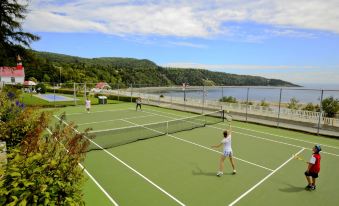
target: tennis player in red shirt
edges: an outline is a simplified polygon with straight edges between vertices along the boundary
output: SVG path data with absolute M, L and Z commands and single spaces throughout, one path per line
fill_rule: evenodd
M 318 179 L 318 174 L 320 171 L 320 163 L 321 157 L 319 153 L 320 153 L 321 149 L 320 145 L 315 145 L 312 150 L 313 150 L 313 154 L 310 160 L 309 160 L 307 169 L 305 172 L 305 174 L 308 184 L 305 189 L 308 190 L 315 190 L 316 188 L 316 184 L 315 186 L 316 180 L 317 177 Z

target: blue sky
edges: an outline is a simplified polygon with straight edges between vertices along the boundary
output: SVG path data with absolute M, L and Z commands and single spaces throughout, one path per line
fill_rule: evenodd
M 47 51 L 85 57 L 129 57 L 141 59 L 148 59 L 162 66 L 189 68 L 193 67 L 239 74 L 255 75 L 286 80 L 299 84 L 334 84 L 339 83 L 339 15 L 336 9 L 339 5 L 339 1 L 303 0 L 287 0 L 283 1 L 273 0 L 250 1 L 242 0 L 211 1 L 205 0 L 188 1 L 182 0 L 164 1 L 86 0 L 60 1 L 48 0 L 32 0 L 29 7 L 30 11 L 24 24 L 24 29 L 39 35 L 41 40 L 32 44 L 33 49 L 41 51 Z

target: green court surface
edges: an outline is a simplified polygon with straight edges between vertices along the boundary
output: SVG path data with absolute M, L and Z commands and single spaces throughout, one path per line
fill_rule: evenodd
M 111 148 L 89 151 L 83 164 L 88 176 L 84 192 L 87 205 L 225 205 L 337 205 L 339 201 L 338 193 L 339 189 L 339 140 L 271 127 L 241 122 L 233 121 L 232 146 L 236 164 L 237 174 L 233 176 L 229 161 L 225 159 L 225 174 L 221 177 L 216 176 L 221 149 L 212 149 L 211 145 L 218 144 L 222 138 L 222 133 L 228 123 L 223 122 L 194 129 L 137 141 Z M 135 111 L 135 105 L 130 103 L 93 106 L 90 113 L 85 112 L 84 107 L 69 107 L 58 110 L 55 114 L 66 112 L 68 122 L 73 121 L 79 125 L 78 130 L 82 131 L 86 128 L 91 128 L 95 131 L 126 127 L 132 128 L 138 132 L 128 134 L 135 138 L 147 130 L 154 130 L 145 126 L 135 129 L 135 126 L 194 116 L 197 114 L 143 105 L 143 111 Z M 311 148 L 317 143 L 322 145 L 321 171 L 317 180 L 317 189 L 313 191 L 305 191 L 306 180 L 303 174 L 307 166 L 305 162 L 294 159 L 292 155 L 298 153 L 307 161 L 312 155 Z M 129 136 L 121 133 L 124 139 Z M 98 142 L 103 141 L 97 137 Z M 109 134 L 104 137 L 109 139 Z

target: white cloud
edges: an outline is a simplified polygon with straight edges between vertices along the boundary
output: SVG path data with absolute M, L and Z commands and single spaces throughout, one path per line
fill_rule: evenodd
M 162 0 L 156 1 L 92 0 L 75 0 L 71 1 L 49 0 L 33 0 L 30 8 L 32 11 L 28 16 L 25 24 L 25 28 L 35 31 L 76 32 L 88 32 L 92 31 L 117 35 L 125 35 L 129 34 L 138 35 L 163 35 L 183 37 L 200 37 L 207 38 L 219 35 L 237 35 L 233 31 L 224 24 L 228 22 L 254 22 L 262 24 L 285 28 L 266 32 L 266 35 L 309 37 L 308 32 L 295 31 L 295 29 L 312 29 L 339 33 L 339 12 L 336 11 L 339 6 L 339 1 L 335 0 L 329 0 L 325 1 L 321 0 L 269 0 L 253 1 L 249 0 L 205 1 L 201 0 L 191 1 L 180 0 L 174 1 L 166 1 Z M 252 35 L 248 40 L 254 39 L 255 42 L 260 37 Z
M 186 47 L 201 48 L 207 48 L 207 45 L 201 44 L 197 44 L 189 42 L 169 42 L 170 45 L 182 46 Z

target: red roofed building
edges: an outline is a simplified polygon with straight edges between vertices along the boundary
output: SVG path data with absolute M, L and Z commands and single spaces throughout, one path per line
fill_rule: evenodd
M 95 88 L 98 89 L 109 89 L 110 87 L 107 83 L 103 82 L 98 82 L 100 83 L 97 83 Z
M 24 82 L 25 76 L 24 69 L 22 65 L 20 56 L 18 54 L 17 59 L 17 65 L 16 67 L 0 66 L 0 82 L 4 84 L 23 84 Z
M 5 67 L 0 67 L 0 82 L 2 82 L 5 84 L 23 84 L 24 82 L 25 76 L 24 69 L 18 69 L 15 67 L 9 67 L 3 66 Z

